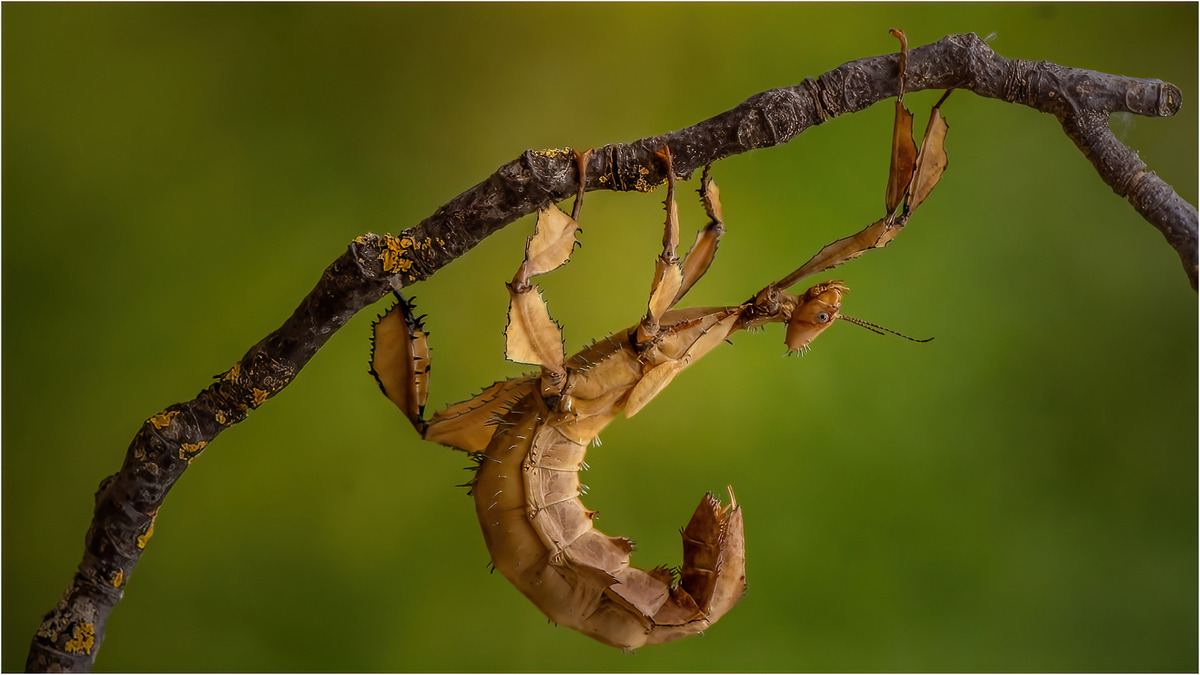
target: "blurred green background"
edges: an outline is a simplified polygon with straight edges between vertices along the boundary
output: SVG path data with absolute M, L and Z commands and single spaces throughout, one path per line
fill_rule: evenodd
M 351 320 L 283 393 L 213 443 L 168 496 L 152 541 L 112 616 L 98 671 L 1196 671 L 1197 665 L 1197 297 L 1164 239 L 1104 184 L 1050 116 L 961 92 L 948 101 L 950 171 L 900 240 L 836 271 L 852 289 L 844 311 L 935 342 L 922 346 L 838 324 L 803 358 L 783 359 L 782 330 L 742 336 L 690 370 L 641 414 L 608 429 L 585 477 L 602 531 L 636 538 L 638 566 L 680 563 L 678 531 L 703 493 L 732 483 L 746 511 L 749 595 L 705 636 L 625 654 L 547 622 L 488 563 L 464 483 L 466 457 L 420 441 L 366 373 L 369 324 L 384 304 Z M 3 33 L 3 670 L 20 669 L 40 617 L 56 603 L 80 558 L 97 482 L 117 469 L 139 423 L 168 404 L 189 399 L 285 318 L 349 241 L 363 232 L 402 231 L 527 148 L 603 146 L 680 128 L 728 109 L 755 93 L 897 48 L 887 28 L 903 27 L 914 46 L 974 30 L 1003 55 L 1176 82 L 1184 91 L 1184 109 L 1173 119 L 1114 117 L 1112 128 L 1191 203 L 1197 201 L 1197 8 L 1196 4 L 766 4 L 304 4 L 5 4 Z M 881 216 L 892 116 L 890 102 L 810 130 L 788 145 L 732 158 L 716 166 L 729 230 L 711 272 L 689 297 L 690 304 L 732 304 L 790 271 L 823 245 Z M 643 308 L 662 221 L 661 195 L 590 193 L 580 252 L 541 284 L 570 349 L 635 322 Z M 433 334 L 435 410 L 523 369 L 502 360 L 506 290 L 533 220 L 523 219 L 412 290 Z M 938 91 L 909 95 L 919 131 Z M 685 231 L 704 223 L 697 203 L 683 203 Z

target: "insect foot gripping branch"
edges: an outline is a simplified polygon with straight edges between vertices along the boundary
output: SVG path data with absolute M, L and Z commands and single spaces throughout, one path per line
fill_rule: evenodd
M 579 476 L 587 448 L 618 414 L 636 415 L 683 370 L 726 340 L 733 332 L 784 322 L 788 350 L 802 352 L 839 317 L 846 289 L 838 280 L 818 283 L 799 296 L 786 292 L 796 281 L 888 243 L 899 232 L 918 203 L 912 186 L 920 182 L 922 199 L 945 168 L 944 129 L 918 153 L 908 151 L 909 137 L 893 166 L 887 198 L 888 216 L 856 234 L 828 245 L 796 271 L 737 306 L 673 309 L 710 266 L 724 229 L 717 187 L 705 169 L 699 190 L 709 221 L 682 262 L 676 256 L 679 232 L 671 154 L 666 147 L 659 154 L 667 169 L 666 219 L 662 253 L 657 257 L 644 316 L 636 325 L 607 337 L 569 358 L 564 353 L 561 333 L 531 279 L 565 264 L 575 247 L 583 181 L 571 217 L 550 203 L 540 209 L 534 233 L 527 240 L 525 257 L 508 289 L 510 304 L 506 340 L 507 359 L 540 367 L 537 372 L 493 384 L 474 397 L 424 419 L 429 373 L 429 351 L 424 327 L 403 297 L 375 323 L 370 373 L 424 439 L 468 452 L 479 461 L 472 488 L 479 523 L 495 567 L 552 621 L 626 650 L 702 633 L 736 604 L 745 591 L 745 556 L 742 511 L 730 487 L 727 507 L 708 493 L 683 531 L 683 564 L 677 576 L 663 566 L 648 571 L 630 566 L 630 540 L 606 535 L 593 527 L 594 512 L 583 506 Z M 911 135 L 911 115 L 898 104 L 896 132 Z M 587 154 L 578 156 L 581 175 Z

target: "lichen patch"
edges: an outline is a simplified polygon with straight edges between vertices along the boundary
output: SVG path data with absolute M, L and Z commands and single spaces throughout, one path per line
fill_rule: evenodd
M 162 411 L 148 420 L 153 424 L 156 429 L 162 429 L 168 426 L 173 418 L 180 412 L 177 410 L 172 410 L 168 411 Z
M 83 654 L 90 654 L 95 641 L 95 632 L 93 624 L 86 622 L 82 622 L 75 625 L 73 630 L 71 639 L 64 644 L 64 650 L 70 653 Z

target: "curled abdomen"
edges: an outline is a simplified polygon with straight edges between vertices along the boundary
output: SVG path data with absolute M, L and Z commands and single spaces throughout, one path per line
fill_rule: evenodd
M 473 488 L 480 523 L 494 566 L 553 621 L 625 650 L 672 640 L 703 631 L 741 597 L 745 583 L 741 514 L 736 502 L 725 508 L 711 495 L 706 495 L 684 532 L 684 565 L 678 582 L 664 567 L 649 571 L 633 568 L 628 561 L 632 545 L 626 538 L 608 536 L 592 527 L 594 513 L 581 504 L 579 474 L 587 445 L 565 437 L 558 429 L 545 423 L 546 414 L 533 395 L 511 408 L 484 455 Z

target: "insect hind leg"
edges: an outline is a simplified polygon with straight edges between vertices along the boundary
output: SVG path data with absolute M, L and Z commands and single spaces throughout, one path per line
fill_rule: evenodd
M 418 432 L 424 435 L 429 425 L 423 417 L 428 394 L 430 363 L 428 336 L 423 324 L 423 316 L 419 317 L 414 314 L 415 305 L 394 291 L 397 302 L 374 323 L 369 373 L 373 376 L 385 396 L 399 407 Z

